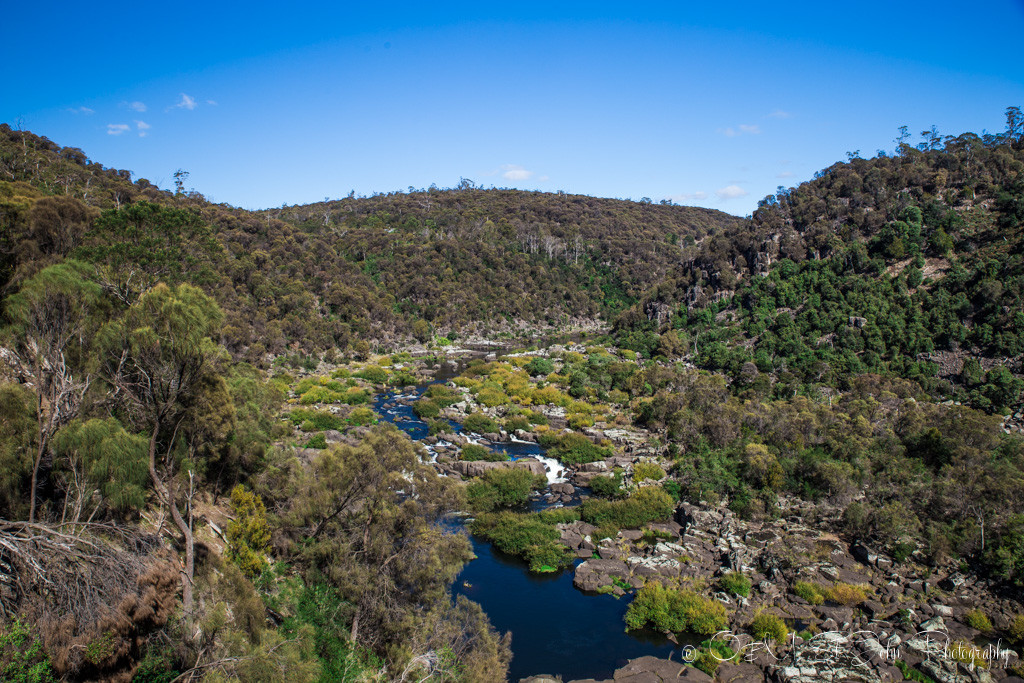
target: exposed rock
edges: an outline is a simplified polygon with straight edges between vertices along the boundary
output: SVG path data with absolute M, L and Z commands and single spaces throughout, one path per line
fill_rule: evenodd
M 523 468 L 528 469 L 535 475 L 545 476 L 546 472 L 543 463 L 532 458 L 522 458 L 515 461 L 492 462 L 484 461 L 457 461 L 450 464 L 453 470 L 465 476 L 472 477 L 482 476 L 485 472 L 493 469 L 512 468 Z
M 610 559 L 589 559 L 577 566 L 575 570 L 573 583 L 576 588 L 587 591 L 596 591 L 603 586 L 613 585 L 613 579 L 627 580 L 629 576 L 629 569 L 624 561 Z

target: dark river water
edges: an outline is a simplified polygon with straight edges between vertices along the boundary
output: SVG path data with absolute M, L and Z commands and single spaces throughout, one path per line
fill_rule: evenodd
M 453 594 L 465 596 L 481 605 L 498 632 L 511 632 L 513 658 L 508 672 L 511 681 L 537 674 L 561 675 L 564 680 L 583 678 L 607 679 L 629 659 L 649 655 L 667 657 L 677 647 L 660 634 L 642 631 L 625 633 L 623 617 L 631 597 L 586 594 L 574 588 L 572 571 L 540 575 L 530 573 L 525 562 L 501 553 L 485 541 L 470 536 L 476 558 L 465 566 L 453 585 Z M 417 441 L 428 435 L 428 426 L 416 417 L 410 406 L 398 404 L 395 398 L 421 396 L 428 384 L 411 391 L 382 393 L 375 397 L 374 407 L 382 419 L 393 423 Z M 494 445 L 491 449 L 507 451 L 513 458 L 528 456 L 545 456 L 543 448 L 533 443 L 514 442 Z M 446 368 L 437 374 L 437 381 L 445 381 L 455 375 L 453 370 Z M 461 430 L 453 422 L 453 433 Z M 538 501 L 533 508 L 543 507 Z

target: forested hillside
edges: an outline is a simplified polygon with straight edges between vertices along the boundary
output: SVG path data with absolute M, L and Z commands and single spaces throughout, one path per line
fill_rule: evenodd
M 563 325 L 571 319 L 593 320 L 622 310 L 679 264 L 679 245 L 740 224 L 740 219 L 711 210 L 560 194 L 476 189 L 467 181 L 455 190 L 418 190 L 256 212 L 208 203 L 200 193 L 186 189 L 187 173 L 175 173 L 176 192 L 161 191 L 143 178 L 132 182 L 130 171 L 108 169 L 87 159 L 86 153 L 4 125 L 0 130 L 0 284 L 9 292 L 40 266 L 70 257 L 105 266 L 102 278 L 127 301 L 157 281 L 200 283 L 217 301 L 227 315 L 222 341 L 233 353 L 255 361 L 293 345 L 306 351 L 353 348 L 360 342 L 394 340 L 412 335 L 424 342 L 439 332 Z
M 654 288 L 616 322 L 621 341 L 640 351 L 669 356 L 690 352 L 701 367 L 727 372 L 734 381 L 781 395 L 818 385 L 843 386 L 849 377 L 868 371 L 914 379 L 935 396 L 962 399 L 987 410 L 1002 411 L 1018 404 L 1024 383 L 1019 380 L 1024 343 L 1024 152 L 1021 112 L 1011 107 L 1006 134 L 945 136 L 926 130 L 917 148 L 910 145 L 904 128 L 895 154 L 866 159 L 855 157 L 819 172 L 814 179 L 765 198 L 749 223 L 708 238 L 684 252 L 685 265 Z

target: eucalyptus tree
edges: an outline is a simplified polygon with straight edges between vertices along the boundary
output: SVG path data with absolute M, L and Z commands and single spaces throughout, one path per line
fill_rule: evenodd
M 89 267 L 76 261 L 67 261 L 44 269 L 27 280 L 19 291 L 7 299 L 6 310 L 13 324 L 10 334 L 10 347 L 0 347 L 0 351 L 22 381 L 34 391 L 38 435 L 31 477 L 29 522 L 35 522 L 38 505 L 39 472 L 47 456 L 51 438 L 58 430 L 77 416 L 91 378 L 86 368 L 90 313 L 101 297 L 100 287 L 88 279 Z
M 183 537 L 186 556 L 182 579 L 184 613 L 190 619 L 193 609 L 194 546 L 189 498 L 196 473 L 194 467 L 181 467 L 176 445 L 182 425 L 193 417 L 196 410 L 205 408 L 204 393 L 218 378 L 217 367 L 222 351 L 211 338 L 223 321 L 223 314 L 213 300 L 198 288 L 185 284 L 173 288 L 161 283 L 142 294 L 121 319 L 110 322 L 100 331 L 99 340 L 102 351 L 101 370 L 132 422 L 149 431 L 147 454 L 149 476 L 159 498 Z M 179 504 L 185 477 L 189 480 L 184 515 Z

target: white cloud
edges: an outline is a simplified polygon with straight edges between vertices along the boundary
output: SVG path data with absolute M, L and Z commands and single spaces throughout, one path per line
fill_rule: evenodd
M 785 178 L 790 178 L 796 175 L 792 172 L 788 171 L 782 171 L 776 175 L 776 178 L 784 179 Z
M 758 125 L 754 124 L 740 124 L 735 127 L 720 128 L 716 131 L 727 137 L 736 137 L 745 134 L 760 134 L 761 131 Z
M 538 181 L 542 182 L 546 182 L 550 180 L 550 177 L 546 175 L 543 175 L 538 178 Z
M 514 181 L 521 181 L 528 180 L 534 175 L 533 171 L 526 170 L 523 166 L 514 164 L 506 164 L 501 166 L 501 175 L 505 180 Z
M 194 110 L 198 106 L 194 98 L 184 93 L 181 93 L 181 99 L 173 108 L 183 108 L 189 110 Z
M 139 137 L 145 137 L 148 133 L 148 131 L 151 127 L 151 125 L 145 122 L 140 120 L 135 121 Z
M 675 195 L 670 195 L 667 199 L 680 204 L 692 201 L 702 201 L 708 198 L 708 193 L 701 191 L 697 191 L 692 193 L 686 193 Z
M 207 99 L 209 100 L 206 100 L 206 104 L 213 106 L 217 106 L 218 104 L 217 102 L 211 99 Z
M 127 124 L 120 123 L 122 124 L 107 124 L 107 133 L 110 135 L 120 135 L 130 130 L 131 127 Z
M 93 109 L 83 106 L 76 108 L 70 108 L 67 110 L 69 113 L 76 114 L 90 115 L 96 113 Z
M 767 115 L 767 118 L 782 119 L 787 119 L 792 118 L 792 114 L 788 112 L 784 111 L 780 109 L 776 109 Z
M 737 185 L 730 185 L 723 188 L 721 188 L 715 191 L 715 195 L 721 200 L 729 200 L 745 196 L 750 193 Z
M 139 101 L 135 101 L 131 102 L 125 103 L 125 106 L 129 109 L 133 111 L 141 113 L 147 111 L 147 106 L 143 102 Z

